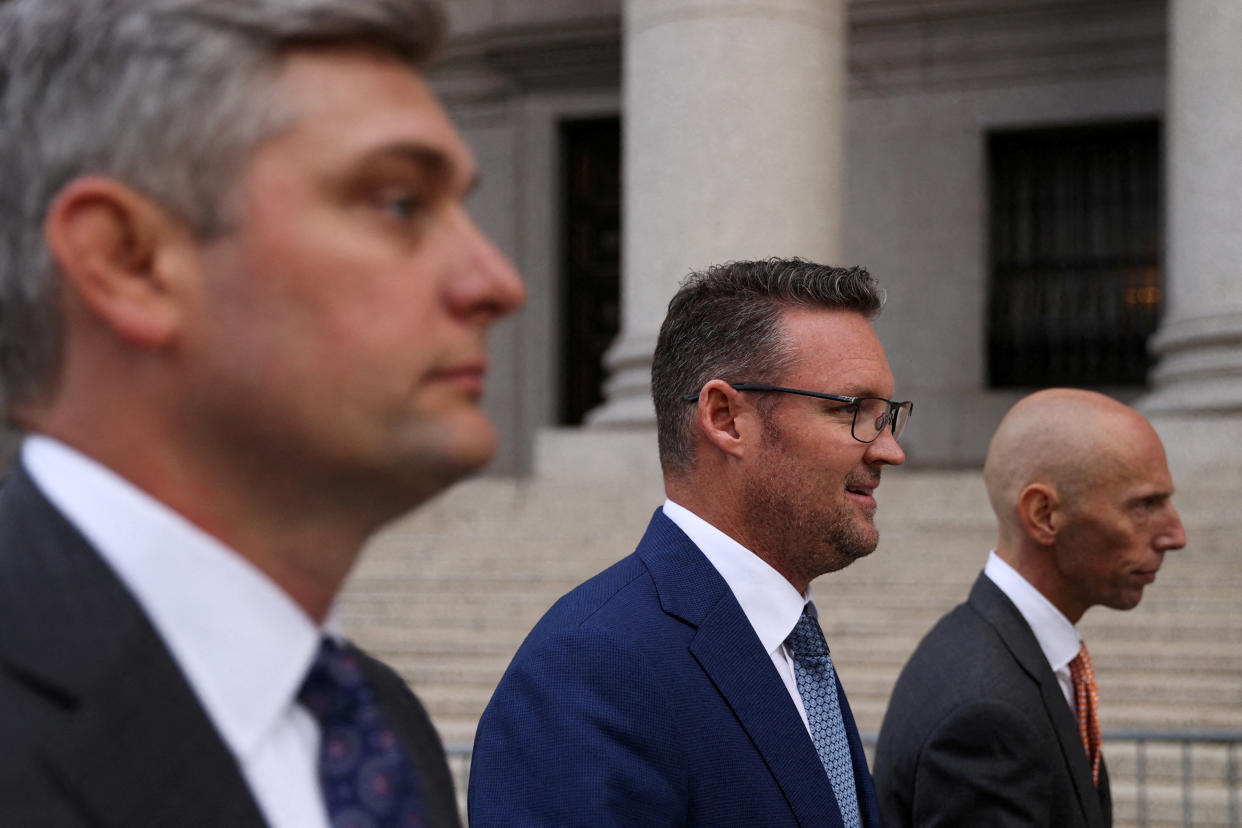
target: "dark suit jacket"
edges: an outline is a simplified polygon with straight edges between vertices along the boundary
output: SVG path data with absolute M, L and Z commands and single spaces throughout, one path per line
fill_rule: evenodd
M 950 826 L 1045 826 L 1052 828 L 1111 825 L 1111 807 L 1107 771 L 1102 769 L 1099 790 L 1093 786 L 1090 769 L 1078 731 L 1076 719 L 1031 629 L 1015 606 L 989 578 L 980 574 L 967 601 L 940 620 L 920 644 L 899 676 L 883 723 L 875 756 L 876 782 L 884 823 L 888 828 Z
M 658 510 L 636 552 L 563 597 L 529 634 L 500 683 L 479 724 L 472 761 L 469 797 L 470 823 L 477 826 L 841 826 L 841 820 L 830 783 L 789 693 L 730 589 L 702 552 Z M 864 825 L 879 826 L 874 790 L 852 716 L 841 692 Z
M 264 826 L 263 820 L 232 754 L 221 740 L 165 646 L 136 602 L 90 545 L 44 497 L 21 467 L 15 464 L 0 488 L 0 825 L 135 828 L 142 826 Z M 380 663 L 369 658 L 367 671 L 393 726 L 398 727 L 420 775 L 431 825 L 458 825 L 451 781 L 437 734 L 423 710 L 402 680 Z

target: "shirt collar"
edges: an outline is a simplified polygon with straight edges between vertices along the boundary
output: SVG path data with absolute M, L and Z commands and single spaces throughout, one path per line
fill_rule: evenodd
M 993 550 L 989 555 L 984 574 L 997 585 L 1014 604 L 1030 627 L 1053 671 L 1061 670 L 1076 656 L 1081 646 L 1080 636 L 1076 628 L 1051 602 Z
M 677 525 L 703 553 L 726 582 L 769 655 L 781 648 L 802 614 L 804 606 L 809 604 L 812 615 L 816 613 L 810 587 L 805 595 L 798 592 L 787 579 L 759 557 L 717 528 L 673 501 L 667 499 L 662 507 L 665 515 Z
M 246 559 L 107 468 L 58 441 L 37 435 L 27 438 L 22 447 L 22 461 L 39 488 L 94 547 L 132 593 L 167 646 L 223 739 L 238 757 L 247 759 L 293 703 L 316 652 L 321 632 L 287 594 Z

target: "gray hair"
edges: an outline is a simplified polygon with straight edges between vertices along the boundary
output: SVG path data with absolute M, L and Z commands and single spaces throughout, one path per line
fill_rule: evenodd
M 793 365 L 793 351 L 781 324 L 782 312 L 795 307 L 855 311 L 871 320 L 878 314 L 885 298 L 869 272 L 861 267 L 841 268 L 822 265 L 797 258 L 771 258 L 766 260 L 729 262 L 688 275 L 671 301 L 659 334 L 652 365 L 652 392 L 656 413 L 660 462 L 665 473 L 688 473 L 694 461 L 690 433 L 694 406 L 684 399 L 714 378 L 733 382 L 776 382 Z
M 11 0 L 0 0 L 0 257 L 0 383 L 6 415 L 14 420 L 17 407 L 51 395 L 60 370 L 63 324 L 58 310 L 58 274 L 44 243 L 42 225 L 51 201 L 68 182 L 87 173 L 112 177 L 147 195 L 206 239 L 226 231 L 231 220 L 226 201 L 247 158 L 258 145 L 287 125 L 294 114 L 281 107 L 275 90 L 280 58 L 291 51 L 335 46 L 371 49 L 418 68 L 430 59 L 444 35 L 444 17 L 435 0 Z

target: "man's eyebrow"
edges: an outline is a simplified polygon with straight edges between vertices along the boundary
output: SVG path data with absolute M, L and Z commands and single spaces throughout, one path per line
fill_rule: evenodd
M 873 389 L 876 387 L 869 384 L 849 382 L 837 383 L 837 390 L 831 390 L 828 392 L 844 396 L 861 397 L 876 397 L 887 398 Z
M 364 162 L 389 159 L 401 160 L 417 168 L 422 175 L 429 179 L 429 184 L 438 187 L 449 187 L 456 186 L 460 166 L 445 152 L 437 148 L 422 144 L 406 142 L 396 142 L 378 147 L 366 154 Z M 477 171 L 471 170 L 467 172 L 463 171 L 460 186 L 463 196 L 470 194 L 478 187 L 480 178 Z
M 1151 501 L 1156 502 L 1162 502 L 1172 498 L 1173 491 L 1164 489 L 1155 489 L 1151 490 L 1145 490 L 1132 496 L 1127 502 L 1133 504 L 1139 504 Z

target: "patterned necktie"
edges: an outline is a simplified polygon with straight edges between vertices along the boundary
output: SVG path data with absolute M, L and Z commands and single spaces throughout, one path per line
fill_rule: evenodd
M 297 698 L 320 724 L 319 780 L 333 828 L 413 828 L 424 825 L 415 776 L 394 732 L 388 725 L 362 672 L 360 655 L 349 643 L 343 646 L 325 637 Z
M 1098 787 L 1102 756 L 1101 747 L 1101 729 L 1099 719 L 1099 696 L 1091 660 L 1084 642 L 1069 666 L 1075 693 L 1076 707 L 1080 737 L 1092 768 L 1093 783 Z
M 831 784 L 845 826 L 860 826 L 860 817 L 851 754 L 842 716 L 835 673 L 826 641 L 816 619 L 805 609 L 786 642 L 794 655 L 794 669 L 798 688 L 808 719 L 814 744 Z

